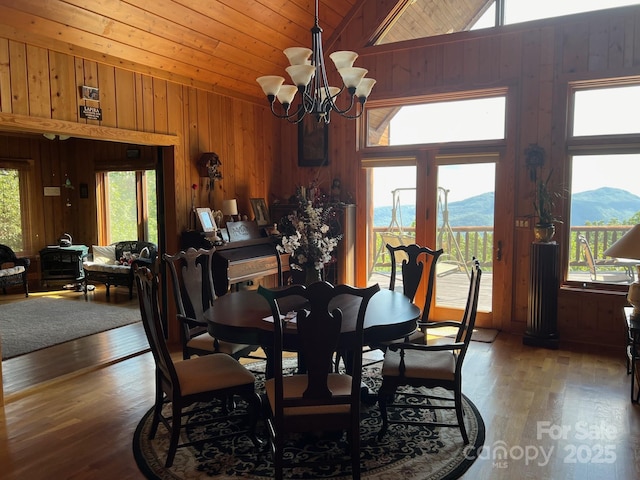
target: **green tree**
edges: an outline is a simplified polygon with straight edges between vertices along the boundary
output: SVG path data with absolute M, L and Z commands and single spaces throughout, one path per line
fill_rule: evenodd
M 22 226 L 22 215 L 20 193 L 20 177 L 18 169 L 0 169 L 0 242 L 8 246 L 15 251 L 19 251 L 23 250 Z

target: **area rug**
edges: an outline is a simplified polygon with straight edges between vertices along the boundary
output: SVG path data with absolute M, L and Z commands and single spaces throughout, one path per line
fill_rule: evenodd
M 475 328 L 472 335 L 471 340 L 484 343 L 493 343 L 499 332 L 497 329 Z M 455 338 L 458 332 L 458 328 L 454 327 L 442 327 L 438 328 L 428 329 L 428 338 L 435 338 L 442 337 L 451 338 Z
M 85 336 L 141 321 L 139 309 L 95 302 L 87 302 L 82 299 L 77 300 L 61 298 L 53 297 L 31 297 L 21 301 L 0 306 L 0 335 L 2 342 L 2 356 L 3 360 Z
M 361 458 L 362 478 L 370 480 L 449 480 L 458 478 L 471 466 L 484 442 L 485 436 L 484 422 L 478 410 L 468 398 L 464 397 L 465 422 L 470 442 L 466 447 L 457 428 L 391 425 L 382 440 L 378 441 L 376 436 L 381 426 L 380 412 L 377 405 L 363 405 L 361 425 Z M 166 430 L 161 423 L 154 439 L 149 441 L 148 434 L 153 414 L 151 409 L 139 423 L 133 438 L 133 450 L 138 466 L 147 478 L 155 480 L 193 480 L 204 479 L 225 480 L 239 478 L 254 480 L 273 479 L 273 464 L 270 450 L 267 445 L 260 449 L 255 447 L 247 436 L 239 436 L 223 441 L 219 440 L 206 443 L 198 449 L 191 447 L 179 447 L 172 468 L 164 468 L 169 439 Z M 319 434 L 305 437 L 298 442 L 293 440 L 286 452 L 301 459 L 301 467 L 285 468 L 285 479 L 351 479 L 349 462 L 328 465 L 325 469 L 305 467 L 303 460 L 323 455 L 319 458 L 343 458 L 347 449 L 346 438 Z M 363 368 L 363 381 L 377 392 L 380 370 L 379 364 Z M 183 429 L 181 442 L 197 440 L 214 434 L 201 427 Z M 438 420 L 455 421 L 455 413 L 451 410 L 436 410 L 425 408 L 424 413 L 432 418 L 437 415 Z M 267 440 L 264 422 L 259 422 L 258 437 Z M 257 389 L 264 385 L 260 374 L 257 380 Z M 212 412 L 219 411 L 220 405 L 212 405 Z

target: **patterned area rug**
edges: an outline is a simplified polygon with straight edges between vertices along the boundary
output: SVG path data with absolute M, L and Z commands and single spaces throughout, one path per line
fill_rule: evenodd
M 457 428 L 440 428 L 420 426 L 390 425 L 388 432 L 380 442 L 375 438 L 381 426 L 380 412 L 377 405 L 363 405 L 361 427 L 361 454 L 362 478 L 370 480 L 446 480 L 458 478 L 471 466 L 484 442 L 485 432 L 482 417 L 471 401 L 464 397 L 465 422 L 470 442 L 465 448 Z M 258 450 L 246 435 L 220 441 L 209 442 L 199 449 L 188 447 L 179 448 L 172 468 L 164 469 L 168 442 L 167 430 L 161 424 L 154 440 L 149 440 L 148 435 L 152 414 L 151 409 L 142 419 L 134 435 L 133 444 L 134 455 L 139 467 L 147 478 L 156 480 L 197 479 L 232 479 L 238 477 L 255 480 L 273 479 L 271 453 L 265 442 L 264 448 Z M 349 460 L 335 464 L 326 461 L 324 468 L 304 467 L 305 461 L 318 457 L 343 459 L 347 450 L 345 436 L 306 435 L 297 442 L 293 437 L 285 453 L 299 458 L 301 467 L 285 469 L 285 479 L 351 479 Z M 211 427 L 198 427 L 183 429 L 181 441 L 199 439 L 205 436 L 215 436 L 211 432 L 222 427 L 219 423 Z M 363 370 L 363 381 L 376 391 L 379 384 L 380 364 L 367 367 Z M 454 410 L 436 410 L 425 408 L 424 413 L 432 419 L 437 415 L 439 420 L 455 421 Z M 258 437 L 264 439 L 268 438 L 262 421 L 258 424 Z M 260 374 L 257 381 L 258 387 L 262 387 L 263 379 Z M 213 415 L 220 405 L 212 405 Z M 234 428 L 225 424 L 224 429 Z M 238 408 L 244 408 L 240 402 Z

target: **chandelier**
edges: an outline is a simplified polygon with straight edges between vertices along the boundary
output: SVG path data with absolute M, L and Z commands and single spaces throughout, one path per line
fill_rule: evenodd
M 270 102 L 271 112 L 278 118 L 285 119 L 291 123 L 299 123 L 306 114 L 313 114 L 318 122 L 323 121 L 328 124 L 332 110 L 345 118 L 354 119 L 360 117 L 364 111 L 364 105 L 376 81 L 366 77 L 367 69 L 352 66 L 359 54 L 351 51 L 337 51 L 329 55 L 342 79 L 344 85 L 340 88 L 329 85 L 324 60 L 321 29 L 318 18 L 318 0 L 315 0 L 315 25 L 311 28 L 312 38 L 312 48 L 298 47 L 286 48 L 284 52 L 291 64 L 286 69 L 294 85 L 284 84 L 284 77 L 272 75 L 256 78 Z M 341 96 L 342 109 L 335 101 L 346 88 L 350 99 L 344 99 L 346 95 Z M 298 91 L 301 97 L 297 109 L 290 109 Z M 279 113 L 274 106 L 276 97 L 281 105 Z

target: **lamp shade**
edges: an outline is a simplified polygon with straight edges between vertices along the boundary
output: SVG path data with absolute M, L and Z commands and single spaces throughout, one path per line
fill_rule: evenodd
M 613 257 L 640 260 L 640 223 L 628 231 L 617 241 L 610 247 L 604 251 L 604 255 Z
M 236 199 L 226 199 L 228 200 L 223 200 L 222 212 L 224 215 L 228 215 L 233 216 L 238 214 L 237 201 Z
M 604 252 L 605 255 L 620 258 L 639 260 L 640 264 L 640 223 L 628 231 L 616 242 Z M 636 265 L 638 279 L 630 285 L 627 296 L 627 300 L 634 308 L 632 315 L 633 318 L 640 318 L 640 265 Z

